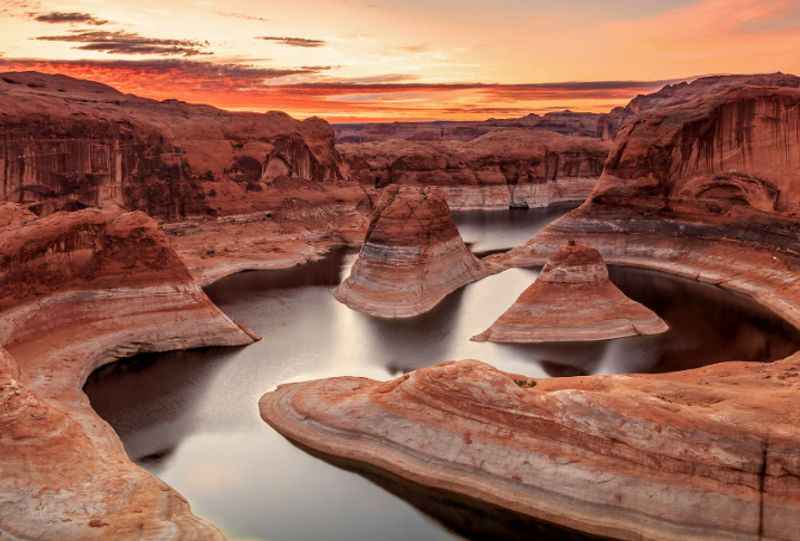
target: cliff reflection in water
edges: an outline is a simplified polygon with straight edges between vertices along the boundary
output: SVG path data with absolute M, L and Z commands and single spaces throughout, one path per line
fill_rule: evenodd
M 534 270 L 513 269 L 471 285 L 449 297 L 429 314 L 407 321 L 381 321 L 359 314 L 336 302 L 331 293 L 351 265 L 355 254 L 337 253 L 323 261 L 287 271 L 243 273 L 209 288 L 209 294 L 226 312 L 265 338 L 261 342 L 240 350 L 220 349 L 144 356 L 97 370 L 85 387 L 94 407 L 119 433 L 130 455 L 188 498 L 195 512 L 219 525 L 229 537 L 278 541 L 318 539 L 345 541 L 369 539 L 398 541 L 529 537 L 529 527 L 510 518 L 494 522 L 487 538 L 479 531 L 486 522 L 485 511 L 395 484 L 384 490 L 360 475 L 326 464 L 286 442 L 261 420 L 256 406 L 262 393 L 284 382 L 347 375 L 386 379 L 399 373 L 451 359 L 480 358 L 504 370 L 540 377 L 595 373 L 666 371 L 697 366 L 712 360 L 774 360 L 800 348 L 797 332 L 745 300 L 719 289 L 648 272 L 611 268 L 612 278 L 628 296 L 652 308 L 671 325 L 669 334 L 586 344 L 511 346 L 470 342 L 469 338 L 487 328 L 538 275 Z

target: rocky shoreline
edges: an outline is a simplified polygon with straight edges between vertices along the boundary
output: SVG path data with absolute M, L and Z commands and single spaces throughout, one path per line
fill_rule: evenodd
M 0 277 L 0 341 L 5 345 L 0 354 L 0 467 L 6 474 L 0 476 L 0 536 L 12 538 L 91 539 L 224 539 L 213 525 L 191 514 L 188 502 L 170 487 L 131 462 L 114 430 L 94 412 L 81 388 L 93 368 L 133 354 L 218 345 L 242 347 L 258 339 L 216 308 L 192 279 L 153 220 L 142 213 L 119 213 L 88 210 L 69 214 L 56 214 L 0 231 L 0 258 L 6 271 Z

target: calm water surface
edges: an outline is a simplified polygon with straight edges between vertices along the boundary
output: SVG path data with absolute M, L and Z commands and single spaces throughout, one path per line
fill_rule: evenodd
M 464 539 L 437 521 L 451 518 L 450 512 L 439 513 L 440 497 L 423 501 L 388 485 L 388 491 L 364 477 L 325 463 L 291 445 L 261 420 L 256 403 L 262 394 L 281 383 L 343 375 L 386 379 L 403 372 L 451 359 L 480 358 L 501 369 L 542 377 L 589 373 L 662 371 L 701 365 L 710 360 L 773 360 L 800 348 L 796 332 L 746 301 L 714 288 L 642 271 L 612 269 L 612 278 L 628 295 L 652 307 L 673 327 L 666 335 L 598 343 L 551 346 L 504 346 L 468 341 L 489 326 L 537 276 L 537 271 L 514 269 L 473 284 L 447 298 L 435 311 L 413 320 L 392 322 L 373 319 L 340 305 L 331 294 L 356 257 L 352 254 L 337 254 L 322 262 L 287 271 L 243 273 L 208 288 L 209 295 L 229 314 L 265 338 L 245 349 L 221 349 L 143 356 L 96 370 L 85 387 L 96 410 L 117 429 L 131 457 L 185 495 L 196 513 L 213 521 L 232 539 L 275 541 L 388 541 Z M 479 252 L 507 248 L 529 238 L 546 220 L 534 212 L 483 217 L 458 215 L 457 220 L 466 240 Z M 458 525 L 455 530 L 474 538 Z M 409 502 L 429 511 L 423 514 Z M 465 522 L 482 521 L 472 515 Z

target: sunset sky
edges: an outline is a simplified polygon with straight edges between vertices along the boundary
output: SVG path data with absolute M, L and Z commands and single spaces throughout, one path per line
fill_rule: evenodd
M 561 109 L 603 111 L 624 103 L 637 94 L 657 89 L 667 81 L 715 73 L 800 72 L 800 0 L 455 0 L 288 0 L 215 2 L 208 0 L 0 0 L 0 69 L 57 72 L 109 83 L 124 91 L 159 99 L 174 98 L 243 110 L 284 110 L 300 118 L 318 115 L 331 121 L 500 118 Z

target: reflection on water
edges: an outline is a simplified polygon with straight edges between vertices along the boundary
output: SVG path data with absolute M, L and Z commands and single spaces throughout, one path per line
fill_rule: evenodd
M 282 541 L 440 540 L 468 538 L 514 539 L 513 533 L 480 535 L 481 511 L 436 497 L 420 498 L 417 490 L 383 489 L 363 477 L 322 462 L 288 443 L 261 420 L 256 406 L 261 394 L 285 382 L 346 375 L 381 379 L 448 359 L 480 358 L 501 369 L 541 377 L 603 372 L 645 372 L 696 366 L 707 360 L 773 360 L 799 348 L 797 333 L 744 301 L 714 288 L 641 271 L 611 269 L 614 280 L 630 296 L 652 307 L 673 329 L 666 335 L 587 344 L 508 346 L 472 342 L 468 339 L 488 327 L 536 277 L 537 271 L 515 269 L 487 278 L 450 296 L 432 312 L 414 320 L 394 322 L 369 318 L 337 302 L 330 293 L 354 259 L 354 254 L 339 254 L 299 269 L 239 274 L 209 288 L 209 294 L 226 312 L 265 338 L 260 342 L 243 349 L 219 349 L 144 356 L 97 370 L 85 387 L 95 408 L 119 433 L 130 455 L 190 499 L 195 512 L 219 525 L 231 539 Z M 499 244 L 501 239 L 487 238 L 476 243 Z M 455 504 L 457 521 L 450 515 Z
M 452 215 L 464 240 L 477 255 L 485 255 L 512 248 L 525 243 L 536 233 L 544 227 L 569 211 L 573 206 L 558 206 L 538 209 L 514 209 L 507 211 L 465 211 L 453 212 Z

